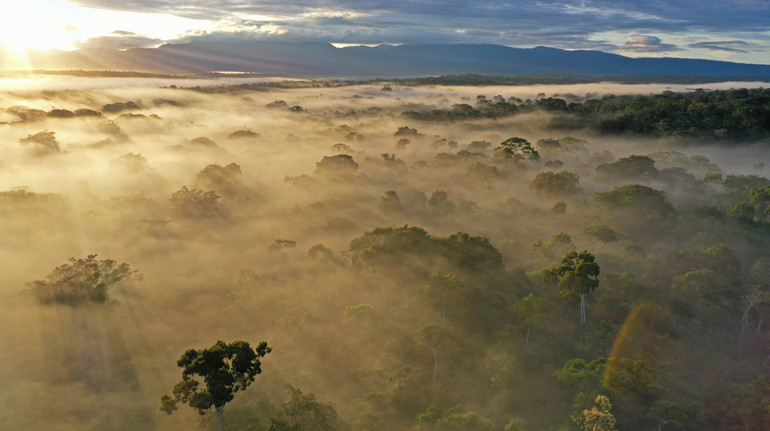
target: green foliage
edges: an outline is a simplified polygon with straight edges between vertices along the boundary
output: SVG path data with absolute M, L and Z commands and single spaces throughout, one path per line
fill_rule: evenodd
M 622 158 L 614 162 L 602 164 L 596 167 L 596 171 L 601 174 L 626 179 L 641 180 L 653 178 L 657 176 L 659 172 L 654 166 L 655 162 L 648 156 L 630 155 L 632 156 Z
M 554 373 L 556 380 L 566 386 L 576 388 L 583 392 L 593 392 L 600 389 L 600 378 L 604 372 L 606 362 L 606 358 L 598 358 L 587 363 L 583 358 L 576 358 L 567 361 L 563 367 Z
M 551 127 L 580 128 L 589 127 L 603 134 L 618 134 L 629 133 L 660 137 L 705 138 L 723 140 L 760 140 L 770 135 L 770 102 L 770 89 L 760 88 L 677 93 L 669 91 L 654 95 L 607 95 L 599 99 L 591 99 L 581 103 L 570 103 L 558 98 L 541 98 L 534 102 L 530 101 L 500 100 L 493 102 L 483 101 L 475 107 L 466 104 L 456 105 L 451 109 L 429 109 L 405 111 L 401 115 L 411 119 L 427 121 L 454 121 L 475 118 L 497 118 L 540 109 L 560 114 L 554 120 Z M 533 79 L 540 81 L 548 78 L 538 77 L 484 77 L 468 75 L 449 77 L 426 78 L 418 82 L 461 82 L 465 85 L 481 82 L 527 82 Z
M 253 350 L 247 341 L 237 341 L 228 344 L 218 340 L 212 347 L 202 350 L 188 349 L 176 363 L 182 370 L 182 380 L 173 387 L 173 398 L 168 395 L 162 397 L 160 410 L 170 414 L 177 409 L 176 404 L 180 402 L 187 404 L 202 415 L 213 407 L 220 413 L 226 404 L 233 399 L 234 393 L 247 388 L 262 371 L 260 359 L 273 350 L 263 341 Z M 200 388 L 200 382 L 193 377 L 201 377 L 206 387 Z
M 618 240 L 617 232 L 606 225 L 592 225 L 584 229 L 584 233 L 589 236 L 593 237 L 599 241 L 605 243 L 616 241 Z
M 522 326 L 529 326 L 535 324 L 542 323 L 545 311 L 548 309 L 548 304 L 544 298 L 537 297 L 530 293 L 529 295 L 523 298 L 518 302 L 514 306 L 513 312 L 516 319 Z
M 287 385 L 287 390 L 289 398 L 282 406 L 276 417 L 271 418 L 271 422 L 270 431 L 332 431 L 338 429 L 338 419 L 336 411 L 333 404 L 317 401 L 315 395 L 311 393 L 305 394 L 298 388 L 291 385 Z
M 560 232 L 553 235 L 550 242 L 546 243 L 540 240 L 534 241 L 530 247 L 530 252 L 534 257 L 546 260 L 552 259 L 557 253 L 560 254 L 565 251 L 573 248 L 571 236 L 565 232 Z
M 770 401 L 770 379 L 763 375 L 744 385 L 736 385 L 730 392 L 727 397 L 727 407 L 724 412 L 727 416 L 722 420 L 740 424 L 745 429 L 768 429 L 770 426 L 770 411 L 767 406 Z
M 647 365 L 645 361 L 641 360 L 633 360 L 621 357 L 612 357 L 607 360 L 605 366 L 608 371 L 604 383 L 605 387 L 613 393 L 627 397 L 638 397 L 646 400 L 650 400 L 663 389 L 653 382 L 652 378 L 654 370 Z
M 487 238 L 471 236 L 463 231 L 444 238 L 435 238 L 422 228 L 404 226 L 399 228 L 378 228 L 353 240 L 350 246 L 350 255 L 353 264 L 359 267 L 365 267 L 379 264 L 384 265 L 390 262 L 397 263 L 394 267 L 407 266 L 428 260 L 445 259 L 451 267 L 474 271 L 484 269 L 494 270 L 502 268 L 502 256 L 497 249 L 493 247 Z
M 480 417 L 473 412 L 464 412 L 460 406 L 456 406 L 447 410 L 443 410 L 434 404 L 415 418 L 416 425 L 415 429 L 423 431 L 449 431 L 453 430 L 460 431 L 492 431 L 494 428 L 490 422 Z
M 750 190 L 760 188 L 770 184 L 770 179 L 769 179 L 755 175 L 727 175 L 721 183 L 727 198 L 734 202 L 746 199 L 747 195 Z
M 459 315 L 468 301 L 467 292 L 463 283 L 457 280 L 455 276 L 450 273 L 445 274 L 440 271 L 436 271 L 430 275 L 429 282 L 425 287 L 425 291 L 430 301 L 441 310 L 443 318 L 446 319 L 447 313 L 447 308 L 449 308 L 450 316 L 455 314 L 454 311 L 457 311 Z
M 695 318 L 705 322 L 709 322 L 715 319 L 725 319 L 733 313 L 738 314 L 738 306 L 744 289 L 734 285 L 729 278 L 709 269 L 692 270 L 674 279 L 671 288 L 675 310 L 686 317 Z
M 770 228 L 770 185 L 766 185 L 761 187 L 752 189 L 747 192 L 749 202 L 739 202 L 727 210 L 727 216 L 737 221 L 742 225 L 748 227 L 758 227 L 767 229 Z
M 132 270 L 127 263 L 119 263 L 111 259 L 97 260 L 95 254 L 80 259 L 70 258 L 68 263 L 58 266 L 48 274 L 44 280 L 38 280 L 28 283 L 29 290 L 36 300 L 43 304 L 62 304 L 72 306 L 78 306 L 90 303 L 103 304 L 109 300 L 108 291 L 111 287 L 134 280 L 142 279 L 137 270 Z
M 518 137 L 511 137 L 501 142 L 494 151 L 494 160 L 505 163 L 511 162 L 515 162 L 526 159 L 531 160 L 539 160 L 540 156 L 528 140 Z
M 635 212 L 644 215 L 644 217 L 637 217 L 640 221 L 651 220 L 659 220 L 674 212 L 673 207 L 666 201 L 664 192 L 643 185 L 635 184 L 619 187 L 607 192 L 598 192 L 593 195 L 593 200 L 613 210 L 626 210 Z
M 452 328 L 448 326 L 436 324 L 431 324 L 423 327 L 416 333 L 416 338 L 422 343 L 434 350 L 438 350 L 443 346 L 451 342 L 454 335 L 454 332 Z
M 568 195 L 576 193 L 579 189 L 579 177 L 576 173 L 563 170 L 556 173 L 548 171 L 537 174 L 531 183 L 529 187 L 539 193 L 543 193 L 551 196 Z
M 599 266 L 595 261 L 594 255 L 586 251 L 577 252 L 573 250 L 564 256 L 561 265 L 553 269 L 559 278 L 558 285 L 561 297 L 570 302 L 574 302 L 578 300 L 580 296 L 588 294 L 598 287 L 599 283 L 598 277 L 600 270 Z
M 610 273 L 603 277 L 602 284 L 602 293 L 599 299 L 599 303 L 606 309 L 607 314 L 614 317 L 615 320 L 621 323 L 631 311 L 633 306 L 642 301 L 645 296 L 645 286 L 638 282 L 634 273 L 627 272 L 625 273 Z

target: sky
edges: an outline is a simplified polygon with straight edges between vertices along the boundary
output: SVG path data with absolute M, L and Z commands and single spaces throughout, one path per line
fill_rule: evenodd
M 634 57 L 687 57 L 764 64 L 770 64 L 770 0 L 572 0 L 480 1 L 433 0 L 411 1 L 374 0 L 299 0 L 288 2 L 252 0 L 20 0 L 0 13 L 0 42 L 7 52 L 23 54 L 26 50 L 75 49 L 105 47 L 122 49 L 196 40 L 257 40 L 261 39 L 319 41 L 337 44 L 468 43 L 489 43 L 523 48 L 541 46 L 569 49 L 599 50 Z

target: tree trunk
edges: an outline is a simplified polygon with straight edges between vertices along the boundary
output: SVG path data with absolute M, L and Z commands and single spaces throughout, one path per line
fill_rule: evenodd
M 581 324 L 586 322 L 585 303 L 585 294 L 581 294 L 580 297 L 580 320 Z
M 437 357 L 437 349 L 433 349 L 434 357 L 434 365 L 433 382 L 434 386 L 436 384 L 437 376 L 437 368 L 438 364 Z
M 737 356 L 738 360 L 740 358 L 742 351 L 742 347 L 744 340 L 745 330 L 748 326 L 749 325 L 749 321 L 746 313 L 744 315 L 741 321 L 741 326 L 740 337 Z
M 218 431 L 222 431 L 222 420 L 221 418 L 223 407 L 216 407 L 217 418 L 218 426 Z
M 526 335 L 525 348 L 525 352 L 528 351 L 529 337 L 530 333 L 530 329 L 531 328 L 527 327 Z
M 755 335 L 759 334 L 760 329 L 763 322 L 764 315 L 761 315 L 756 329 L 755 331 Z

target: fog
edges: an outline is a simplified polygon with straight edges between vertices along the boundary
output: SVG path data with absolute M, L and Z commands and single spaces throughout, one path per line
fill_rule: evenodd
M 170 87 L 237 84 L 248 81 L 58 78 L 0 81 L 0 214 L 3 218 L 0 246 L 0 356 L 1 405 L 0 430 L 138 430 L 215 429 L 210 415 L 203 417 L 184 405 L 170 417 L 158 411 L 159 400 L 179 379 L 178 357 L 187 349 L 208 347 L 218 340 L 266 341 L 274 350 L 263 359 L 263 373 L 225 408 L 225 429 L 267 429 L 285 397 L 287 383 L 335 405 L 340 429 L 366 429 L 361 418 L 372 411 L 383 430 L 413 429 L 416 415 L 434 405 L 471 411 L 500 431 L 514 417 L 525 430 L 553 429 L 570 421 L 572 401 L 553 376 L 571 354 L 541 353 L 556 346 L 538 346 L 538 365 L 527 361 L 519 332 L 506 348 L 505 325 L 516 325 L 512 306 L 529 293 L 549 297 L 537 271 L 558 265 L 564 253 L 572 249 L 594 251 L 605 274 L 631 271 L 646 286 L 671 284 L 650 274 L 667 253 L 727 243 L 747 268 L 767 257 L 767 246 L 743 240 L 729 224 L 709 229 L 668 218 L 650 222 L 640 213 L 614 213 L 600 206 L 591 196 L 626 184 L 640 183 L 662 191 L 680 218 L 690 217 L 697 208 L 727 206 L 721 185 L 701 183 L 706 173 L 768 176 L 759 163 L 770 164 L 766 145 L 704 142 L 683 144 L 669 139 L 601 135 L 590 130 L 560 131 L 549 127 L 552 114 L 538 111 L 503 118 L 436 122 L 409 120 L 400 114 L 415 107 L 475 103 L 477 95 L 530 98 L 571 95 L 577 100 L 609 94 L 641 94 L 686 90 L 692 86 L 591 84 L 508 87 L 403 87 L 384 92 L 379 85 L 230 91 L 214 94 Z M 391 264 L 355 264 L 351 241 L 379 227 L 419 226 L 438 239 L 460 232 L 486 238 L 501 252 L 504 267 L 492 282 L 504 287 L 493 302 L 502 306 L 490 316 L 511 314 L 511 319 L 479 323 L 468 304 L 442 311 L 423 293 L 433 271 L 451 272 L 472 285 L 474 270 L 455 269 L 450 261 L 403 254 Z M 29 283 L 44 279 L 55 267 L 92 255 L 130 264 L 142 277 L 111 287 L 107 303 L 76 305 L 39 303 Z M 681 167 L 697 181 L 610 177 L 595 168 L 631 155 L 652 155 L 658 169 Z M 438 353 L 438 381 L 433 383 L 434 355 L 414 334 L 430 323 L 445 323 L 456 330 L 458 341 Z M 530 186 L 538 172 L 571 171 L 579 176 L 578 189 L 568 193 L 539 191 Z M 509 137 L 524 137 L 540 151 L 540 160 L 494 161 L 495 148 Z M 606 223 L 619 232 L 621 240 L 601 245 L 584 231 L 587 226 Z M 368 323 L 346 321 L 346 307 L 370 303 L 375 314 Z M 570 149 L 548 150 L 535 142 L 567 135 L 583 142 Z M 657 359 L 679 368 L 678 356 L 697 342 L 677 339 L 678 346 Z M 499 352 L 515 352 L 503 383 L 488 371 L 509 357 Z M 643 247 L 647 261 L 621 262 L 631 246 Z M 577 325 L 577 309 L 564 306 L 563 322 Z M 589 305 L 588 320 L 600 321 L 595 297 Z M 749 86 L 745 82 L 697 86 L 716 89 Z M 397 192 L 399 206 L 388 206 L 387 191 Z M 572 241 L 561 245 L 551 239 L 563 231 Z M 215 192 L 218 199 L 204 200 L 193 192 Z M 631 359 L 657 355 L 654 351 L 629 353 Z M 566 203 L 566 214 L 553 210 L 558 201 Z M 307 253 L 321 243 L 329 253 Z M 473 141 L 488 141 L 488 147 L 468 147 Z M 357 167 L 338 155 L 350 155 Z

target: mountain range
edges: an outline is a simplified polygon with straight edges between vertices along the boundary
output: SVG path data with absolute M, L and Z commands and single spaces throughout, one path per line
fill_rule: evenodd
M 336 47 L 329 43 L 311 42 L 260 41 L 244 42 L 222 41 L 195 41 L 190 43 L 165 44 L 155 48 L 134 48 L 125 50 L 103 49 L 84 49 L 73 51 L 57 51 L 33 52 L 28 55 L 30 69 L 60 69 L 121 70 L 173 73 L 197 73 L 213 71 L 247 72 L 272 75 L 322 76 L 415 76 L 459 74 L 529 75 L 626 76 L 688 76 L 750 78 L 770 77 L 770 65 L 748 64 L 711 60 L 676 58 L 634 58 L 598 51 L 578 50 L 572 51 L 546 47 L 526 48 L 513 48 L 499 45 L 441 44 L 388 45 Z M 0 69 L 4 63 L 0 55 Z

